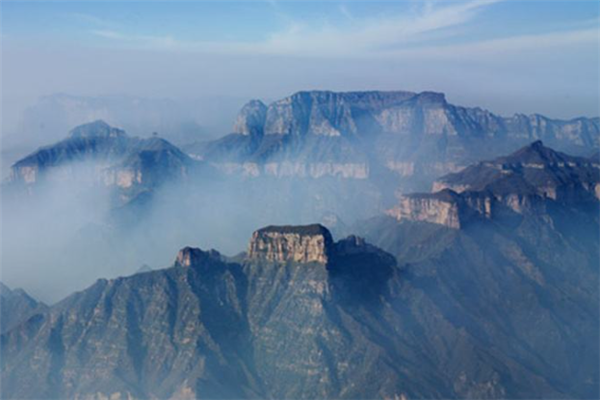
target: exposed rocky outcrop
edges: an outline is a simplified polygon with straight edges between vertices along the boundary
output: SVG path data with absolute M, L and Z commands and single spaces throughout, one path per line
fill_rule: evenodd
M 194 168 L 198 167 L 198 162 L 193 160 L 175 146 L 163 139 L 157 138 L 150 138 L 142 141 L 132 148 L 129 155 L 119 162 L 102 170 L 102 181 L 104 185 L 117 187 L 124 190 L 134 190 L 138 192 L 144 190 L 151 190 L 169 180 L 183 180 L 189 177 Z
M 388 292 L 383 283 L 391 281 L 395 261 L 393 257 L 355 237 L 334 244 L 328 231 L 318 224 L 300 227 L 266 227 L 253 236 L 250 248 L 259 241 L 293 243 L 292 248 L 283 250 L 285 257 L 264 252 L 255 257 L 249 256 L 239 262 L 228 261 L 216 252 L 187 247 L 179 252 L 173 267 L 111 280 L 101 279 L 88 289 L 74 294 L 52 308 L 38 318 L 21 325 L 2 338 L 2 397 L 37 398 L 181 398 L 220 397 L 243 398 L 290 397 L 338 396 L 341 389 L 320 379 L 335 374 L 357 374 L 361 367 L 357 364 L 334 368 L 340 372 L 329 371 L 327 365 L 333 351 L 340 352 L 339 333 L 352 328 L 354 340 L 338 361 L 344 364 L 366 352 L 372 339 L 353 323 L 345 328 L 329 316 L 327 309 L 339 308 L 337 302 L 366 284 L 355 297 L 359 301 L 368 294 L 368 301 L 379 301 Z M 322 255 L 336 249 L 338 256 L 334 266 L 329 258 L 324 264 Z M 393 393 L 394 387 L 379 377 L 384 393 Z M 299 235 L 306 240 L 297 240 L 287 235 Z M 290 383 L 299 379 L 305 383 L 299 386 Z M 39 379 L 32 379 L 28 371 L 34 371 Z M 379 311 L 366 302 L 363 307 Z M 394 376 L 389 366 L 384 373 Z
M 316 225 L 298 226 L 270 226 L 254 232 L 248 250 L 248 258 L 276 262 L 286 262 L 309 263 L 313 262 L 326 264 L 332 256 L 333 252 L 333 240 L 328 230 L 321 225 L 315 224 Z
M 221 259 L 221 254 L 217 251 L 212 249 L 208 251 L 203 251 L 198 248 L 186 247 L 181 250 L 178 253 L 175 261 L 175 265 L 183 267 L 189 267 L 200 264 L 208 260 L 208 259 L 219 260 Z
M 103 279 L 2 334 L 2 398 L 331 398 L 596 398 L 598 393 L 598 366 L 597 221 L 583 217 L 572 221 L 579 229 L 556 230 L 558 225 L 532 220 L 512 233 L 489 224 L 479 231 L 431 229 L 432 225 L 375 221 L 364 222 L 359 230 L 395 253 L 402 266 L 397 268 L 394 256 L 354 235 L 334 243 L 326 229 L 319 225 L 264 228 L 253 235 L 249 248 L 258 247 L 255 253 L 228 259 L 215 252 L 186 247 L 180 251 L 173 267 L 111 280 Z
M 474 192 L 470 191 L 458 193 L 447 188 L 440 191 L 432 193 L 421 193 L 404 195 L 400 196 L 398 204 L 385 213 L 400 221 L 420 221 L 442 225 L 454 229 L 458 229 L 475 220 L 480 220 L 484 219 L 491 220 L 500 214 L 505 215 L 508 210 L 518 214 L 532 214 L 543 215 L 546 211 L 546 204 L 543 198 L 535 195 L 515 193 L 497 196 L 489 192 Z
M 255 163 L 256 167 L 250 175 L 246 168 L 230 168 L 229 173 L 240 173 L 256 177 L 265 173 L 275 176 L 307 177 L 316 178 L 330 176 L 364 180 L 370 170 L 384 168 L 404 179 L 432 177 L 459 171 L 467 165 L 486 157 L 494 157 L 533 140 L 542 139 L 559 148 L 578 149 L 583 153 L 587 146 L 600 147 L 600 119 L 579 118 L 567 121 L 556 120 L 538 115 L 502 117 L 480 108 L 466 108 L 448 103 L 444 94 L 431 92 L 416 93 L 402 91 L 380 92 L 345 92 L 311 91 L 297 93 L 267 105 L 257 100 L 248 103 L 240 112 L 233 129 L 234 133 L 205 147 L 198 156 L 219 164 L 236 164 Z M 337 145 L 314 148 L 304 143 L 315 138 L 325 138 Z M 269 164 L 283 170 L 283 165 L 294 166 L 283 173 L 263 170 L 263 166 Z M 348 165 L 361 165 L 361 172 L 347 173 Z M 311 164 L 305 162 L 305 148 L 311 148 Z M 318 165 L 321 172 L 313 173 L 314 165 Z M 340 173 L 342 165 L 346 172 Z
M 488 190 L 497 195 L 528 194 L 533 194 L 559 201 L 571 202 L 578 201 L 585 201 L 592 197 L 597 197 L 597 189 L 600 182 L 600 163 L 588 158 L 574 157 L 554 150 L 543 145 L 542 141 L 537 141 L 509 155 L 473 165 L 460 172 L 444 176 L 436 181 L 433 186 L 433 192 L 448 188 L 460 193 L 467 190 L 476 191 Z
M 227 163 L 219 164 L 215 167 L 227 174 L 238 174 L 247 177 L 271 177 L 284 178 L 288 177 L 311 178 L 318 178 L 330 176 L 348 179 L 367 179 L 369 176 L 369 168 L 367 164 L 318 163 L 294 163 L 286 161 L 282 162 L 272 162 L 262 165 L 253 162 L 239 163 Z
M 556 204 L 564 207 L 593 206 L 597 204 L 600 184 L 600 165 L 587 158 L 572 157 L 543 146 L 542 141 L 537 141 L 508 156 L 470 166 L 463 171 L 445 176 L 434 183 L 432 193 L 424 193 L 401 195 L 398 204 L 386 213 L 399 220 L 422 221 L 444 225 L 451 228 L 459 229 L 474 218 L 492 219 L 500 214 L 506 217 L 507 213 L 544 215 L 549 204 Z
M 387 211 L 387 214 L 394 217 L 399 221 L 409 220 L 414 221 L 421 221 L 443 225 L 451 228 L 458 229 L 461 227 L 461 219 L 459 211 L 459 199 L 455 192 L 447 190 L 435 195 L 430 194 L 414 195 L 409 195 L 400 197 L 399 204 Z
M 252 100 L 243 107 L 236 119 L 233 126 L 233 133 L 251 136 L 259 136 L 263 134 L 267 110 L 266 105 L 259 100 Z
M 76 139 L 95 139 L 126 138 L 127 136 L 124 130 L 118 128 L 112 127 L 102 120 L 96 120 L 96 121 L 78 126 L 69 132 L 69 138 Z

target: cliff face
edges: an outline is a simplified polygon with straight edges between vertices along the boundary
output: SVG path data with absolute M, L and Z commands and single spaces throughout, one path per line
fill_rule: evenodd
M 211 260 L 216 261 L 221 261 L 221 256 L 219 252 L 215 250 L 203 251 L 199 248 L 185 247 L 178 252 L 175 262 L 175 266 L 186 267 L 191 267 L 195 265 L 199 265 L 207 262 Z
M 543 139 L 560 148 L 578 148 L 581 152 L 587 146 L 600 147 L 600 120 L 580 118 L 568 121 L 555 120 L 538 115 L 502 117 L 480 108 L 467 108 L 449 104 L 443 93 L 381 92 L 343 92 L 311 91 L 297 93 L 267 105 L 255 99 L 241 110 L 234 124 L 233 135 L 214 142 L 202 150 L 199 155 L 217 164 L 234 164 L 240 166 L 251 162 L 256 166 L 249 175 L 246 168 L 229 168 L 229 173 L 240 173 L 252 176 L 306 177 L 315 178 L 331 176 L 354 179 L 368 179 L 370 170 L 385 169 L 404 179 L 434 177 L 458 171 L 467 165 L 484 157 L 494 157 L 507 150 L 537 139 Z M 322 138 L 336 144 L 330 147 L 311 148 L 304 143 L 315 138 Z M 310 148 L 311 160 L 306 160 L 305 148 Z M 247 140 L 238 140 L 237 135 Z
M 469 223 L 478 220 L 493 220 L 499 215 L 506 216 L 507 212 L 519 214 L 542 215 L 546 213 L 547 205 L 544 199 L 536 195 L 515 193 L 500 195 L 482 192 L 464 192 L 458 193 L 446 188 L 438 192 L 414 194 L 400 196 L 397 205 L 386 211 L 387 215 L 394 217 L 397 221 L 419 221 L 442 225 L 454 229 L 460 229 Z
M 399 221 L 409 220 L 414 221 L 420 221 L 443 225 L 455 229 L 460 229 L 461 225 L 461 220 L 459 214 L 459 208 L 458 199 L 454 196 L 445 198 L 430 196 L 409 196 L 400 197 L 398 204 L 385 213 L 395 218 Z
M 458 173 L 449 174 L 440 178 L 433 183 L 433 192 L 448 188 L 457 192 L 489 190 L 499 197 L 506 195 L 524 193 L 535 195 L 561 202 L 567 202 L 586 201 L 592 198 L 597 198 L 597 188 L 600 181 L 600 164 L 593 159 L 571 156 L 544 146 L 541 141 L 537 141 L 507 156 L 475 164 Z
M 69 297 L 36 319 L 24 324 L 2 338 L 2 397 L 35 398 L 305 398 L 338 398 L 342 392 L 367 393 L 352 387 L 374 379 L 360 376 L 361 365 L 351 360 L 361 359 L 368 351 L 371 357 L 381 357 L 381 366 L 373 392 L 392 397 L 397 389 L 392 368 L 385 366 L 393 359 L 377 349 L 364 328 L 365 322 L 355 321 L 339 304 L 351 296 L 374 318 L 379 319 L 383 299 L 389 291 L 385 283 L 394 282 L 395 258 L 357 238 L 350 238 L 335 245 L 326 229 L 318 225 L 299 227 L 266 227 L 252 236 L 250 249 L 262 243 L 274 244 L 273 253 L 258 252 L 234 263 L 216 253 L 188 247 L 180 251 L 173 267 L 111 280 L 100 280 L 90 288 Z M 349 383 L 331 384 L 335 376 Z
M 569 156 L 546 147 L 538 141 L 508 156 L 470 166 L 463 171 L 445 176 L 434 183 L 432 193 L 412 194 L 400 197 L 398 204 L 386 213 L 398 220 L 422 221 L 439 224 L 458 229 L 473 218 L 493 219 L 499 214 L 504 216 L 508 213 L 540 215 L 545 215 L 549 207 L 564 207 L 571 208 L 597 206 L 600 183 L 600 165 L 589 159 Z
M 209 250 L 182 248 L 173 267 L 111 280 L 101 280 L 1 335 L 2 383 L 0 390 L 3 398 L 173 398 L 287 398 L 310 399 L 345 398 L 598 398 L 598 354 L 597 221 L 582 214 L 571 221 L 577 229 L 556 230 L 558 225 L 532 220 L 515 230 L 496 230 L 493 224 L 474 231 L 436 229 L 418 224 L 372 221 L 361 224 L 360 231 L 396 253 L 400 268 L 391 254 L 354 235 L 332 244 L 325 229 L 317 225 L 301 227 L 268 227 L 253 236 L 250 249 L 261 240 L 272 245 L 256 253 L 229 259 Z M 311 254 L 310 247 L 328 255 L 327 263 L 293 261 Z M 306 237 L 287 248 L 289 234 Z
M 120 161 L 102 170 L 100 180 L 105 186 L 114 187 L 120 191 L 120 195 L 128 201 L 144 191 L 151 191 L 168 181 L 176 181 L 183 182 L 195 173 L 201 172 L 201 166 L 199 162 L 193 160 L 175 146 L 163 139 L 157 138 L 149 138 L 141 141 L 131 148 L 127 156 Z
M 599 372 L 597 324 L 599 320 L 598 299 L 598 208 L 570 207 L 553 204 L 545 214 L 524 213 L 518 218 L 506 219 L 493 211 L 493 221 L 475 224 L 463 229 L 446 229 L 442 225 L 424 224 L 405 220 L 400 222 L 388 217 L 377 218 L 354 226 L 357 233 L 396 256 L 400 264 L 406 266 L 405 291 L 414 284 L 417 289 L 410 295 L 420 300 L 406 307 L 417 307 L 430 317 L 436 309 L 446 316 L 452 325 L 464 330 L 465 336 L 449 345 L 447 332 L 439 345 L 456 354 L 456 360 L 445 365 L 460 365 L 454 388 L 466 397 L 517 398 L 512 389 L 522 384 L 532 388 L 542 381 L 502 385 L 501 374 L 483 372 L 497 362 L 480 353 L 483 358 L 472 359 L 471 340 L 465 337 L 479 337 L 485 344 L 494 343 L 492 352 L 503 358 L 509 354 L 523 354 L 522 361 L 535 353 L 552 365 L 560 361 L 561 367 L 555 369 L 557 382 L 574 381 L 585 370 Z M 476 363 L 478 371 L 489 377 L 484 385 L 475 384 L 468 376 Z M 591 348 L 591 355 L 583 351 L 575 355 L 573 350 L 581 339 Z M 539 372 L 538 379 L 546 373 L 537 361 L 529 365 Z M 588 387 L 598 394 L 598 379 L 593 377 Z M 542 392 L 530 397 L 546 398 Z M 581 317 L 580 326 L 571 325 Z M 526 348 L 529 356 L 520 352 Z
M 313 262 L 325 264 L 329 261 L 332 253 L 333 240 L 330 233 L 321 224 L 297 227 L 286 226 L 280 227 L 272 226 L 264 228 L 253 233 L 248 252 L 249 259 L 263 260 L 275 262 L 286 262 L 309 263 Z
M 259 136 L 263 134 L 264 130 L 267 108 L 265 104 L 258 100 L 252 100 L 243 107 L 236 119 L 233 126 L 233 133 L 251 136 Z

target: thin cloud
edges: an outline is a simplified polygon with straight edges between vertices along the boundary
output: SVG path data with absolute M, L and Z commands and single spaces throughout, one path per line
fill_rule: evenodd
M 92 30 L 91 33 L 97 36 L 98 36 L 109 39 L 117 39 L 121 40 L 126 39 L 126 37 L 118 32 L 106 30 Z
M 501 0 L 477 0 L 441 7 L 426 3 L 419 10 L 408 15 L 362 19 L 354 18 L 345 6 L 341 6 L 340 11 L 352 19 L 350 25 L 342 27 L 329 24 L 318 26 L 291 20 L 285 30 L 272 33 L 266 40 L 257 42 L 188 42 L 169 37 L 158 38 L 153 36 L 128 35 L 112 30 L 95 30 L 91 32 L 104 38 L 117 40 L 147 48 L 155 46 L 159 49 L 165 48 L 192 51 L 214 51 L 220 53 L 241 53 L 300 56 L 330 57 L 366 55 L 380 53 L 387 48 L 424 40 L 427 34 L 462 25 L 474 18 L 480 10 Z
M 435 46 L 423 47 L 415 49 L 401 50 L 389 53 L 388 56 L 418 57 L 421 58 L 436 58 L 479 57 L 489 55 L 502 55 L 542 50 L 546 50 L 549 48 L 564 48 L 577 45 L 587 45 L 585 44 L 598 45 L 600 42 L 600 28 L 592 28 L 539 34 L 523 35 L 491 40 L 480 41 L 471 43 L 455 44 L 447 46 Z
M 106 39 L 117 40 L 126 45 L 131 45 L 138 48 L 155 49 L 160 49 L 164 50 L 171 49 L 183 49 L 189 46 L 183 44 L 183 43 L 176 40 L 171 36 L 131 35 L 124 34 L 120 32 L 109 30 L 91 30 L 92 34 Z
M 339 10 L 342 15 L 347 19 L 351 21 L 352 21 L 355 19 L 354 17 L 347 7 L 343 4 L 339 6 Z
M 583 27 L 576 29 L 463 43 L 456 42 L 444 45 L 431 45 L 431 40 L 442 34 L 447 37 L 473 19 L 483 10 L 501 0 L 478 0 L 441 7 L 438 3 L 427 2 L 409 15 L 401 15 L 362 19 L 355 18 L 343 27 L 328 24 L 317 27 L 292 20 L 284 30 L 273 33 L 263 41 L 247 42 L 229 42 L 209 41 L 189 42 L 178 40 L 171 36 L 128 35 L 112 30 L 93 30 L 92 33 L 105 39 L 117 41 L 125 45 L 148 49 L 199 52 L 227 55 L 264 55 L 327 58 L 391 58 L 414 57 L 442 59 L 486 54 L 511 53 L 551 47 L 557 48 L 582 43 L 598 43 L 599 28 Z M 344 7 L 340 6 L 340 13 L 350 12 Z

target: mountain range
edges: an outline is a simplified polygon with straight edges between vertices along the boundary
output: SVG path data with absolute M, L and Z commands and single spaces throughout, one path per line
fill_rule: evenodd
M 555 148 L 577 152 L 585 152 L 600 146 L 600 118 L 578 118 L 567 121 L 551 119 L 540 115 L 517 114 L 511 117 L 502 117 L 480 108 L 469 108 L 449 104 L 443 93 L 427 92 L 417 93 L 401 91 L 343 92 L 311 91 L 295 93 L 291 96 L 266 105 L 259 100 L 253 100 L 244 106 L 235 121 L 232 134 L 189 151 L 218 164 L 225 170 L 253 176 L 292 176 L 309 177 L 336 176 L 344 178 L 365 179 L 386 172 L 405 179 L 430 177 L 456 171 L 473 162 L 502 154 L 536 140 L 542 140 Z
M 113 279 L 104 279 L 46 309 L 35 313 L 1 335 L 2 398 L 561 398 L 597 398 L 600 394 L 598 264 L 600 170 L 596 159 L 568 156 L 536 141 L 511 155 L 477 163 L 458 173 L 438 178 L 431 193 L 402 195 L 388 213 L 341 228 L 348 237 L 336 241 L 327 227 L 317 224 L 298 226 L 268 226 L 253 232 L 246 251 L 234 257 L 193 247 L 182 248 L 170 267 Z
M 591 211 L 593 217 L 600 197 L 600 163 L 595 159 L 570 156 L 547 147 L 539 140 L 507 156 L 478 163 L 468 167 L 460 172 L 446 175 L 434 182 L 431 193 L 413 193 L 399 196 L 399 204 L 387 212 L 399 220 L 408 219 L 438 223 L 454 228 L 458 228 L 476 218 L 493 219 L 500 214 L 504 219 L 514 216 L 534 213 L 540 215 L 546 214 L 549 208 L 567 208 L 573 212 L 582 210 Z
M 191 158 L 165 139 L 154 137 L 144 139 L 128 136 L 123 130 L 112 127 L 100 120 L 73 128 L 66 138 L 55 144 L 43 147 L 16 162 L 12 167 L 8 183 L 32 191 L 39 185 L 43 185 L 53 181 L 65 181 L 74 180 L 84 185 L 98 185 L 114 188 L 121 200 L 115 204 L 125 203 L 143 194 L 152 191 L 166 181 L 183 180 L 191 176 L 201 176 L 208 167 L 202 163 Z
M 293 223 L 317 221 L 332 213 L 348 223 L 374 216 L 395 205 L 397 193 L 421 192 L 428 189 L 441 175 L 460 172 L 468 165 L 508 153 L 536 140 L 542 140 L 551 147 L 589 158 L 600 146 L 600 123 L 598 118 L 576 118 L 565 122 L 538 115 L 502 117 L 485 110 L 449 104 L 443 94 L 431 92 L 344 92 L 312 91 L 298 93 L 267 105 L 258 100 L 252 100 L 242 108 L 233 125 L 232 133 L 220 139 L 177 146 L 158 136 L 144 139 L 127 135 L 124 131 L 99 121 L 77 126 L 61 141 L 42 148 L 13 164 L 7 186 L 18 187 L 30 192 L 49 179 L 57 179 L 108 190 L 111 200 L 111 224 L 130 224 L 143 219 L 140 215 L 152 208 L 152 196 L 166 184 L 187 186 L 193 191 L 203 191 L 207 184 L 227 185 L 234 192 L 243 193 L 248 203 L 281 216 L 282 222 L 294 215 L 300 216 Z M 269 220 L 250 220 L 246 226 L 255 227 Z

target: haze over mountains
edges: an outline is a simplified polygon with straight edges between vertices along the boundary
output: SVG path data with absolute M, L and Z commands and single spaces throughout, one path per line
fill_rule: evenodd
M 220 139 L 178 147 L 160 135 L 141 139 L 99 120 L 75 128 L 59 142 L 45 146 L 16 162 L 3 186 L 5 221 L 2 228 L 8 237 L 5 265 L 20 264 L 22 269 L 6 269 L 5 280 L 29 289 L 51 302 L 101 276 L 119 276 L 124 265 L 157 267 L 165 264 L 182 243 L 204 243 L 231 255 L 239 251 L 254 228 L 271 224 L 307 224 L 325 220 L 335 233 L 361 219 L 376 216 L 398 205 L 397 195 L 429 190 L 436 179 L 448 172 L 457 172 L 470 163 L 506 154 L 539 139 L 559 150 L 589 157 L 600 141 L 598 118 L 563 121 L 537 116 L 500 117 L 484 110 L 450 105 L 442 94 L 430 92 L 344 92 L 315 91 L 298 93 L 267 105 L 255 99 L 243 107 L 233 124 L 233 133 Z M 48 287 L 60 288 L 64 282 L 33 287 L 25 278 L 31 272 L 55 281 L 57 268 L 73 277 L 75 284 L 51 294 Z M 36 254 L 28 250 L 31 243 L 40 243 Z
M 101 120 L 125 130 L 128 134 L 145 138 L 150 137 L 156 132 L 162 137 L 177 145 L 181 145 L 214 139 L 230 129 L 231 122 L 244 101 L 235 97 L 219 96 L 200 96 L 184 99 L 152 98 L 122 95 L 82 96 L 59 93 L 41 97 L 31 106 L 5 110 L 2 128 L 2 179 L 6 178 L 11 165 L 18 160 L 42 145 L 62 140 L 67 132 L 79 125 L 97 120 Z
M 501 117 L 481 108 L 467 108 L 449 104 L 442 93 L 382 92 L 343 92 L 312 91 L 299 93 L 267 105 L 255 99 L 243 107 L 235 122 L 233 134 L 211 144 L 197 154 L 223 165 L 227 169 L 237 169 L 246 175 L 302 176 L 319 177 L 328 175 L 359 179 L 365 179 L 382 169 L 405 178 L 416 176 L 423 177 L 455 171 L 476 160 L 497 155 L 539 139 L 556 148 L 582 152 L 600 145 L 600 118 L 579 118 L 568 121 L 553 120 L 543 116 L 517 114 L 511 117 Z
M 181 147 L 158 135 L 141 139 L 99 120 L 75 127 L 60 141 L 43 147 L 16 162 L 2 188 L 3 280 L 10 286 L 23 286 L 50 307 L 21 291 L 2 286 L 0 395 L 5 398 L 591 398 L 600 396 L 599 304 L 600 160 L 594 154 L 600 146 L 599 118 L 560 121 L 538 116 L 498 117 L 486 111 L 453 106 L 435 92 L 301 92 L 269 105 L 254 100 L 242 108 L 228 137 Z
M 511 155 L 467 168 L 462 176 L 450 175 L 439 180 L 470 189 L 457 193 L 447 187 L 433 195 L 460 198 L 470 193 L 487 194 L 487 201 L 513 206 L 496 190 L 512 173 L 529 184 L 510 186 L 510 195 L 545 206 L 513 208 L 514 214 L 499 213 L 494 205 L 485 218 L 472 218 L 455 225 L 435 220 L 381 216 L 358 224 L 351 229 L 367 237 L 376 247 L 353 235 L 336 242 L 323 225 L 265 227 L 253 233 L 246 252 L 230 259 L 216 251 L 186 247 L 178 252 L 172 267 L 109 280 L 101 280 L 29 319 L 2 335 L 2 397 L 37 398 L 374 398 L 594 398 L 599 395 L 598 276 L 599 204 L 595 189 L 600 183 L 600 166 L 587 160 L 558 153 L 537 142 Z M 445 214 L 445 208 L 430 207 L 429 212 Z M 484 169 L 504 167 L 489 174 Z

